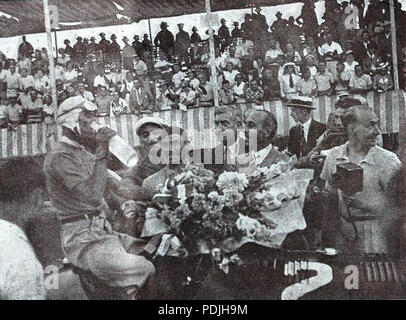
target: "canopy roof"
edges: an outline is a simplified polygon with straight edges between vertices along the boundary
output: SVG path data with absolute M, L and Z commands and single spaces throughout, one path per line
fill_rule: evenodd
M 59 21 L 64 23 L 73 22 L 83 22 L 79 25 L 73 26 L 60 26 L 63 30 L 92 27 L 97 27 L 137 22 L 143 19 L 165 17 L 205 12 L 205 0 L 85 0 L 49 0 L 49 5 L 57 5 L 59 13 Z M 0 17 L 0 37 L 5 37 L 19 35 L 29 33 L 35 33 L 44 32 L 44 16 L 42 0 L 21 0 L 17 1 L 0 1 L 0 11 L 15 18 Z M 240 9 L 250 7 L 254 2 L 262 6 L 269 6 L 299 2 L 303 2 L 303 0 L 211 0 L 211 5 L 212 11 L 217 11 L 235 9 Z M 130 20 L 123 18 L 118 18 L 117 13 L 130 18 Z

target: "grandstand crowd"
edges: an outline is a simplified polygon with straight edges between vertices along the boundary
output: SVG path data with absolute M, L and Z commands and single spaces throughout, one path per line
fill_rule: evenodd
M 323 22 L 319 24 L 315 12 L 314 1 L 306 1 L 298 18 L 277 12 L 275 21 L 269 25 L 270 18 L 262 14 L 262 8 L 257 6 L 251 14 L 246 14 L 242 22 L 221 20 L 214 30 L 215 58 L 210 60 L 209 40 L 202 40 L 202 32 L 208 34 L 208 30 L 199 30 L 193 26 L 191 33 L 185 31 L 183 22 L 177 25 L 178 31 L 175 35 L 169 30 L 166 22 L 160 23 L 161 31 L 151 40 L 146 33 L 141 42 L 140 35 L 124 36 L 120 45 L 115 34 L 108 36 L 100 32 L 100 39 L 89 38 L 64 39 L 64 48 L 59 48 L 55 62 L 55 75 L 57 91 L 57 102 L 52 99 L 49 72 L 48 52 L 46 48 L 33 48 L 26 36 L 22 36 L 22 42 L 19 46 L 17 61 L 0 54 L 0 127 L 13 130 L 21 123 L 53 122 L 58 105 L 68 97 L 78 95 L 96 103 L 99 116 L 118 116 L 122 114 L 135 114 L 174 109 L 186 110 L 195 107 L 214 106 L 214 97 L 210 66 L 214 63 L 217 73 L 217 87 L 220 105 L 247 103 L 261 105 L 265 100 L 288 99 L 293 95 L 313 97 L 339 94 L 344 92 L 362 94 L 372 90 L 383 92 L 394 89 L 391 29 L 388 1 L 372 1 L 366 11 L 364 0 L 343 1 L 330 0 L 325 2 Z M 404 87 L 403 67 L 406 60 L 406 37 L 398 31 L 397 47 L 400 88 Z M 406 24 L 406 15 L 396 0 L 396 29 L 402 31 Z M 349 12 L 353 12 L 354 7 L 358 8 L 358 21 L 356 25 L 350 23 Z

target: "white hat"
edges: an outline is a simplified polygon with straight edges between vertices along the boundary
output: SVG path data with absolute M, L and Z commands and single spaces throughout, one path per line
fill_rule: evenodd
M 313 99 L 309 97 L 303 96 L 293 95 L 285 104 L 285 106 L 290 107 L 299 107 L 309 109 L 315 109 L 317 108 L 313 106 Z
M 147 124 L 151 124 L 156 125 L 164 129 L 168 129 L 170 127 L 166 122 L 165 120 L 159 117 L 144 117 L 138 121 L 135 126 L 135 131 L 138 136 L 140 135 L 140 130 L 143 126 Z
M 58 124 L 67 128 L 73 130 L 78 127 L 78 123 L 79 115 L 81 111 L 86 110 L 92 112 L 97 110 L 97 106 L 93 103 L 85 99 L 81 96 L 74 96 L 67 99 L 63 101 L 59 107 L 57 118 Z

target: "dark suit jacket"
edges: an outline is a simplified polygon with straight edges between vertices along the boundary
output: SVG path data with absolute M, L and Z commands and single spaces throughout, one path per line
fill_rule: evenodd
M 150 110 L 154 108 L 154 98 L 151 92 L 147 89 L 143 87 L 140 88 L 141 92 L 141 104 L 138 103 L 136 96 L 135 87 L 130 93 L 129 102 L 129 106 L 132 112 L 134 113 L 140 111 Z
M 317 140 L 324 132 L 326 129 L 326 125 L 316 121 L 312 119 L 309 129 L 307 140 L 302 146 L 301 143 L 301 126 L 299 125 L 292 127 L 289 132 L 289 136 L 288 149 L 290 153 L 295 155 L 299 158 L 306 155 L 316 146 Z

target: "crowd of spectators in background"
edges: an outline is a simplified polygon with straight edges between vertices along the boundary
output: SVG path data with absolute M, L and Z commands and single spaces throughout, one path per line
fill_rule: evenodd
M 47 49 L 34 49 L 24 35 L 18 49 L 18 60 L 12 60 L 0 54 L 0 127 L 12 130 L 20 123 L 52 122 L 58 105 L 69 96 L 79 95 L 97 104 L 99 116 L 118 116 L 122 114 L 135 114 L 174 109 L 186 110 L 193 107 L 213 106 L 214 95 L 210 67 L 214 64 L 217 74 L 217 87 L 220 106 L 241 103 L 262 104 L 265 100 L 288 99 L 293 95 L 301 95 L 310 97 L 339 94 L 345 92 L 362 94 L 372 90 L 383 92 L 393 89 L 392 43 L 389 16 L 389 5 L 387 1 L 372 1 L 364 13 L 364 0 L 338 3 L 334 0 L 325 1 L 326 9 L 320 25 L 315 13 L 314 1 L 306 1 L 298 18 L 284 16 L 282 12 L 276 12 L 276 21 L 269 25 L 267 17 L 261 13 L 262 9 L 258 5 L 252 14 L 246 14 L 242 23 L 235 21 L 230 30 L 225 19 L 221 19 L 220 24 L 214 31 L 215 59 L 210 59 L 209 40 L 203 40 L 197 28 L 193 26 L 191 34 L 184 30 L 183 22 L 177 25 L 178 31 L 175 35 L 169 30 L 166 22 L 161 23 L 161 31 L 151 41 L 146 33 L 141 40 L 136 34 L 131 42 L 127 36 L 122 37 L 123 47 L 118 44 L 116 35 L 112 34 L 109 41 L 104 33 L 100 33 L 100 40 L 77 37 L 74 46 L 68 38 L 55 58 L 55 75 L 58 101 L 52 101 Z M 398 49 L 400 82 L 403 89 L 403 66 L 406 59 L 406 37 L 398 31 Z M 401 10 L 400 2 L 396 1 L 396 16 L 397 30 L 403 30 L 406 24 L 405 12 Z M 359 14 L 357 26 L 349 23 L 355 5 Z

